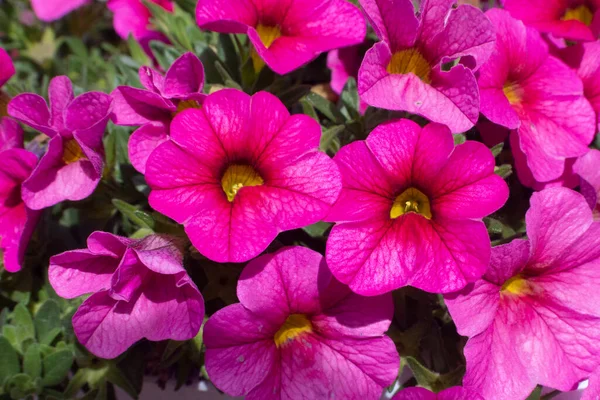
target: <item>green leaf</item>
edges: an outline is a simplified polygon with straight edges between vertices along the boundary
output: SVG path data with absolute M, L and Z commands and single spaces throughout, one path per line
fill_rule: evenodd
M 9 379 L 7 381 L 5 384 L 6 391 L 10 394 L 13 399 L 22 399 L 36 392 L 36 385 L 33 379 L 28 375 L 20 373 L 13 376 Z
M 458 145 L 462 144 L 466 142 L 466 136 L 463 134 L 455 134 L 454 137 L 454 142 L 455 146 Z
M 31 315 L 28 309 L 22 304 L 18 304 L 13 311 L 12 316 L 12 323 L 16 328 L 16 332 L 18 340 L 22 343 L 27 339 L 35 339 L 35 330 L 33 320 Z
M 512 166 L 509 164 L 502 164 L 504 165 L 497 166 L 494 168 L 494 172 L 498 175 L 500 176 L 504 179 L 508 178 L 512 173 Z
M 445 374 L 440 374 L 436 372 L 429 370 L 413 357 L 408 356 L 406 359 L 408 365 L 411 369 L 415 378 L 417 381 L 418 385 L 426 388 L 434 392 L 438 392 L 447 388 L 454 386 L 459 385 L 463 375 L 464 375 L 464 368 L 460 367 L 455 370 Z
M 503 142 L 494 146 L 490 149 L 495 159 L 501 153 L 504 147 L 504 143 Z
M 61 314 L 60 307 L 56 301 L 52 300 L 46 300 L 41 306 L 34 317 L 34 321 L 37 337 L 39 342 L 48 345 L 50 345 L 55 338 L 59 335 L 62 330 Z
M 287 108 L 291 108 L 310 92 L 310 85 L 297 85 L 276 94 L 281 101 Z
M 302 99 L 300 102 L 301 105 L 303 110 L 303 113 L 309 116 L 315 120 L 315 121 L 320 122 L 317 114 L 315 109 L 314 108 L 306 99 Z
M 132 34 L 129 34 L 127 42 L 131 56 L 140 66 L 148 66 L 152 65 L 152 60 L 148 56 L 141 46 L 137 40 L 135 40 Z
M 111 365 L 106 376 L 107 380 L 112 383 L 118 386 L 122 389 L 134 399 L 138 399 L 138 393 L 133 383 L 129 381 L 116 365 Z
M 339 134 L 345 130 L 345 125 L 339 125 L 328 129 L 323 132 L 321 136 L 320 143 L 320 149 L 323 151 L 327 151 L 330 147 L 334 140 L 338 138 Z
M 534 391 L 528 396 L 526 400 L 539 400 L 541 397 L 542 390 L 542 386 L 538 385 Z
M 56 352 L 45 357 L 43 361 L 44 376 L 43 377 L 42 382 L 44 386 L 53 386 L 61 383 L 68 373 L 73 363 L 73 352 L 69 349 L 64 349 Z
M 20 368 L 18 354 L 6 338 L 0 335 L 0 387 L 2 387 L 4 383 L 7 379 L 20 372 Z
M 217 60 L 214 64 L 214 65 L 221 77 L 225 85 L 230 88 L 234 88 L 239 90 L 241 91 L 242 89 L 240 85 L 233 79 L 225 67 L 221 62 L 222 61 Z
M 23 362 L 23 370 L 25 374 L 29 375 L 33 379 L 41 377 L 42 371 L 42 359 L 40 349 L 37 344 L 31 344 L 27 349 L 24 355 Z
M 112 202 L 115 207 L 127 218 L 132 222 L 140 227 L 144 228 L 153 229 L 154 225 L 154 219 L 148 214 L 138 209 L 137 207 L 119 199 L 113 199 Z
M 350 77 L 347 82 L 341 94 L 341 99 L 343 104 L 348 111 L 352 119 L 358 119 L 360 116 L 360 101 L 358 93 L 357 88 L 356 80 L 352 77 Z
M 311 93 L 307 94 L 306 99 L 309 103 L 331 121 L 340 124 L 344 122 L 344 117 L 334 104 L 321 96 L 315 93 Z
M 332 225 L 333 224 L 321 221 L 314 224 L 302 228 L 305 232 L 311 236 L 311 237 L 316 238 L 322 237 L 324 234 Z

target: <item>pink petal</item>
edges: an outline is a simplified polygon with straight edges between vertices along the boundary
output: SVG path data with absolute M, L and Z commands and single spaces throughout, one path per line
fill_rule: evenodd
M 149 122 L 157 121 L 158 122 L 170 121 L 172 117 L 171 113 L 175 111 L 176 107 L 169 101 L 164 99 L 158 94 L 145 90 L 124 86 L 118 86 L 111 94 L 113 101 L 113 110 L 112 118 L 114 123 L 118 125 L 133 126 L 143 125 Z
M 203 339 L 206 346 L 206 368 L 211 377 L 211 381 L 220 389 L 233 396 L 241 396 L 246 394 L 266 379 L 277 359 L 277 352 L 273 336 L 279 327 L 250 312 L 240 304 L 234 304 L 218 311 L 206 322 L 203 333 Z
M 17 122 L 12 119 L 8 118 L 0 117 L 0 151 L 3 151 L 15 148 L 23 148 L 24 133 L 20 126 Z
M 395 400 L 437 400 L 438 396 L 434 393 L 426 389 L 418 387 L 411 387 L 400 390 L 392 399 Z
M 419 27 L 419 22 L 415 15 L 414 6 L 410 0 L 390 1 L 392 0 L 360 0 L 361 5 L 366 14 L 368 19 L 376 34 L 382 41 L 386 42 L 393 51 L 413 47 L 417 37 L 417 31 Z M 403 20 L 402 24 L 397 23 L 398 20 Z
M 447 306 L 451 316 L 456 325 L 458 333 L 463 336 L 472 337 L 484 332 L 494 322 L 500 302 L 500 287 L 484 280 L 480 280 L 472 284 L 467 285 L 462 291 L 448 294 L 444 296 L 444 301 Z
M 162 143 L 168 140 L 167 127 L 160 123 L 148 123 L 135 131 L 131 136 L 129 140 L 128 149 L 129 158 L 132 164 L 137 171 L 145 175 L 147 162 L 151 153 Z
M 174 62 L 166 73 L 164 80 L 163 96 L 169 98 L 184 98 L 191 94 L 201 93 L 204 85 L 204 68 L 200 61 L 193 53 L 189 52 L 184 54 L 176 60 Z
M 139 79 L 141 84 L 145 88 L 149 91 L 157 94 L 161 94 L 164 87 L 164 76 L 158 71 L 150 67 L 142 66 L 138 72 Z
M 600 381 L 599 374 L 600 368 L 589 378 L 589 384 L 587 388 L 584 392 L 580 400 L 597 400 L 600 396 Z
M 596 150 L 591 150 L 586 154 L 578 158 L 574 165 L 574 170 L 590 187 L 590 194 L 593 200 L 591 205 L 594 209 L 600 197 L 600 168 L 597 167 L 600 165 L 600 151 Z M 582 194 L 585 194 L 582 189 Z
M 454 0 L 424 0 L 420 2 L 419 10 L 420 18 L 420 23 L 419 36 L 424 43 L 430 43 L 435 37 L 441 33 L 444 28 L 445 22 L 456 1 Z
M 432 211 L 438 216 L 455 219 L 462 218 L 482 218 L 500 209 L 508 199 L 509 193 L 508 187 L 502 178 L 494 173 L 495 160 L 489 149 L 479 142 L 468 141 L 461 145 L 457 146 L 444 167 L 435 178 L 430 188 L 432 195 Z M 472 208 L 468 205 L 477 205 Z
M 90 2 L 90 0 L 31 0 L 33 10 L 38 18 L 43 21 L 48 22 L 56 20 L 76 9 Z
M 502 286 L 507 280 L 522 272 L 525 268 L 530 258 L 531 248 L 529 240 L 515 239 L 506 244 L 493 247 L 491 254 L 490 266 L 486 272 L 484 279 L 498 286 Z
M 438 393 L 438 400 L 484 400 L 483 397 L 476 393 L 462 387 L 453 387 L 442 391 Z
M 109 117 L 112 111 L 112 100 L 110 96 L 104 93 L 98 92 L 88 92 L 79 96 L 71 102 L 65 112 L 65 127 L 81 140 L 89 147 L 95 149 L 99 149 L 102 145 L 102 138 L 104 134 Z
M 196 20 L 201 29 L 225 33 L 246 33 L 247 26 L 256 26 L 258 23 L 258 17 L 256 8 L 251 0 L 241 0 L 234 3 L 224 2 L 220 0 L 208 0 L 197 3 L 196 12 Z
M 148 269 L 156 273 L 164 275 L 169 275 L 178 274 L 186 271 L 183 267 L 183 256 L 178 244 L 172 237 L 163 235 L 152 235 L 146 237 L 133 245 L 132 247 L 140 262 Z
M 13 63 L 9 55 L 4 49 L 0 47 L 0 87 L 4 85 L 15 73 L 15 68 Z
M 90 252 L 95 255 L 101 255 L 120 259 L 124 254 L 127 248 L 133 244 L 134 240 L 111 234 L 107 232 L 95 231 L 87 238 L 87 246 Z
M 73 101 L 74 97 L 72 85 L 70 79 L 66 76 L 57 76 L 51 80 L 48 89 L 48 94 L 50 103 L 51 119 L 51 126 L 59 132 L 65 130 L 65 112 L 70 102 Z
M 13 98 L 8 104 L 7 110 L 9 115 L 19 121 L 51 137 L 52 137 L 58 133 L 51 125 L 50 119 L 51 118 L 47 103 L 42 97 L 36 94 L 24 93 Z

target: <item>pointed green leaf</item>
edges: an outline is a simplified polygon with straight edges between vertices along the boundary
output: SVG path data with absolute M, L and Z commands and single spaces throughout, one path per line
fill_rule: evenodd
M 16 332 L 18 340 L 22 343 L 27 339 L 35 339 L 35 330 L 33 320 L 31 315 L 28 309 L 22 304 L 18 304 L 13 311 L 12 316 L 12 323 L 16 328 Z
M 0 387 L 3 386 L 4 382 L 11 377 L 16 374 L 20 373 L 20 368 L 18 355 L 16 351 L 5 337 L 0 336 Z
M 72 365 L 73 359 L 73 354 L 71 350 L 65 349 L 56 352 L 45 357 L 43 361 L 43 367 L 44 373 L 42 382 L 44 386 L 53 386 L 59 384 L 67 375 Z
M 306 100 L 320 112 L 331 121 L 340 124 L 344 122 L 344 117 L 334 104 L 328 100 L 317 94 L 311 92 L 306 96 Z
M 29 375 L 33 379 L 41 377 L 42 371 L 42 359 L 39 346 L 36 344 L 31 344 L 27 349 L 24 355 L 23 362 L 23 370 L 25 374 Z
M 37 312 L 34 319 L 35 328 L 37 336 L 39 342 L 48 345 L 59 335 L 62 329 L 60 306 L 53 300 L 47 300 L 42 305 Z

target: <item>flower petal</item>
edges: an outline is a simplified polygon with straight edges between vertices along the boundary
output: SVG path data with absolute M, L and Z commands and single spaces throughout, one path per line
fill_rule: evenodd
M 162 93 L 164 97 L 171 98 L 176 98 L 180 99 L 185 98 L 191 94 L 201 93 L 204 85 L 204 69 L 200 60 L 192 52 L 187 52 L 174 61 L 171 66 L 165 74 Z
M 159 145 L 168 140 L 168 131 L 166 126 L 161 123 L 149 123 L 134 131 L 129 140 L 128 149 L 129 159 L 136 170 L 143 174 L 145 174 L 147 163 L 150 155 Z

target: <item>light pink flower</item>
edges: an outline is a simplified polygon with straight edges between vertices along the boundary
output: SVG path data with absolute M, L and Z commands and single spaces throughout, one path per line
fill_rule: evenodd
M 511 14 L 515 18 L 522 20 L 525 24 L 545 33 L 550 33 L 558 37 L 573 40 L 593 41 L 598 39 L 600 32 L 600 0 L 504 0 L 504 6 Z
M 506 11 L 495 9 L 486 13 L 496 28 L 497 34 L 496 47 L 489 61 L 480 69 L 479 82 L 481 101 L 481 113 L 493 122 L 516 131 L 510 135 L 517 135 L 518 146 L 526 157 L 526 162 L 536 182 L 547 182 L 559 178 L 565 172 L 565 159 L 574 158 L 586 153 L 595 133 L 596 119 L 593 109 L 584 96 L 583 84 L 576 74 L 558 59 L 548 54 L 548 47 L 537 31 L 532 28 L 526 28 L 523 23 L 512 18 Z
M 148 42 L 152 40 L 157 40 L 167 42 L 167 39 L 160 33 L 153 30 L 150 25 L 151 13 L 143 3 L 142 0 L 109 0 L 107 6 L 114 15 L 113 21 L 114 29 L 121 38 L 126 39 L 131 35 L 136 40 L 149 52 Z M 173 11 L 173 4 L 172 0 L 148 0 L 171 12 Z
M 593 149 L 583 156 L 578 158 L 573 167 L 574 171 L 581 178 L 580 183 L 580 191 L 587 201 L 597 218 L 600 218 L 600 151 Z
M 212 382 L 220 389 L 233 396 L 246 395 L 246 400 L 313 399 L 343 399 L 354 400 L 379 399 L 384 387 L 388 386 L 396 379 L 399 366 L 399 357 L 394 344 L 385 334 L 391 322 L 393 311 L 391 294 L 367 298 L 356 295 L 332 277 L 322 256 L 314 251 L 303 247 L 287 247 L 273 254 L 262 256 L 250 262 L 244 269 L 238 282 L 237 292 L 240 302 L 220 310 L 207 321 L 203 332 L 206 349 L 206 368 Z
M 168 139 L 169 128 L 174 115 L 188 108 L 200 108 L 205 96 L 202 92 L 204 84 L 204 70 L 201 62 L 193 53 L 189 52 L 176 59 L 164 76 L 159 72 L 149 67 L 144 66 L 140 68 L 139 75 L 140 81 L 146 90 L 127 86 L 119 86 L 111 93 L 114 103 L 112 118 L 114 124 L 128 126 L 142 126 L 131 135 L 129 142 L 129 156 L 132 164 L 140 173 L 145 173 L 146 163 L 151 152 L 160 144 Z
M 361 43 L 365 37 L 366 31 L 365 21 L 358 8 L 345 0 L 239 0 L 234 2 L 227 0 L 204 0 L 199 2 L 196 11 L 196 19 L 200 28 L 224 33 L 247 34 L 254 48 L 250 53 L 256 70 L 260 70 L 265 64 L 278 74 L 286 74 L 313 60 L 322 52 Z
M 50 108 L 42 96 L 31 93 L 20 94 L 11 100 L 8 106 L 8 115 L 49 136 L 48 150 L 29 178 L 23 183 L 22 190 L 23 199 L 28 207 L 37 210 L 52 206 L 66 200 L 78 201 L 88 197 L 95 189 L 101 178 L 103 167 L 103 147 L 102 138 L 112 109 L 112 101 L 109 95 L 98 92 L 88 92 L 74 98 L 71 82 L 67 76 L 61 76 L 51 79 L 49 91 Z
M 69 251 L 50 258 L 49 281 L 59 296 L 69 299 L 91 293 L 73 316 L 73 327 L 78 340 L 91 352 L 101 358 L 115 358 L 136 342 L 144 338 L 152 341 L 171 340 L 187 340 L 193 338 L 198 332 L 204 318 L 204 306 L 202 296 L 182 265 L 183 257 L 174 240 L 166 236 L 152 235 L 140 240 L 133 240 L 102 232 L 93 232 L 87 240 L 87 249 Z
M 343 147 L 334 158 L 342 174 L 343 190 L 326 220 L 338 223 L 332 229 L 327 244 L 327 262 L 334 276 L 357 293 L 364 295 L 375 295 L 409 285 L 431 292 L 449 292 L 461 289 L 468 283 L 480 278 L 488 266 L 490 254 L 490 240 L 482 218 L 499 209 L 508 198 L 508 186 L 494 171 L 494 156 L 482 143 L 470 141 L 455 147 L 450 130 L 443 125 L 432 123 L 422 128 L 413 121 L 404 119 L 381 125 L 371 132 L 366 141 L 358 141 Z
M 2 251 L 4 268 L 10 272 L 16 272 L 22 268 L 23 259 L 28 243 L 37 223 L 40 213 L 29 209 L 24 203 L 21 197 L 21 185 L 30 175 L 37 163 L 37 157 L 32 153 L 23 149 L 23 132 L 16 122 L 8 118 L 0 118 L 0 247 Z
M 32 8 L 38 19 L 47 22 L 57 20 L 74 10 L 82 6 L 91 2 L 91 0 L 31 0 Z
M 0 89 L 15 73 L 15 68 L 13 64 L 12 60 L 8 54 L 4 49 L 0 47 Z
M 567 392 L 578 382 L 588 377 L 600 362 L 600 223 L 593 222 L 592 213 L 583 196 L 567 188 L 551 188 L 532 194 L 530 208 L 526 215 L 527 240 L 514 240 L 508 244 L 493 248 L 490 267 L 482 279 L 468 286 L 460 293 L 447 295 L 445 300 L 459 333 L 469 337 L 464 352 L 468 367 L 462 384 L 466 387 L 478 392 L 485 398 L 501 400 L 525 399 L 538 384 Z
M 183 224 L 189 237 L 201 254 L 217 262 L 244 262 L 260 254 L 281 231 L 299 228 L 320 221 L 327 213 L 341 190 L 340 174 L 335 164 L 326 154 L 318 151 L 321 129 L 315 120 L 305 115 L 291 115 L 278 98 L 264 91 L 251 96 L 233 89 L 225 89 L 207 96 L 201 109 L 189 109 L 177 115 L 171 125 L 171 140 L 158 146 L 150 156 L 146 168 L 146 179 L 151 188 L 149 202 L 154 209 Z
M 476 393 L 462 387 L 451 387 L 436 394 L 426 389 L 418 387 L 410 387 L 402 390 L 393 397 L 392 400 L 485 400 L 481 396 Z
M 358 88 L 361 99 L 371 106 L 394 110 L 401 110 L 420 115 L 434 122 L 445 124 L 454 132 L 465 132 L 477 122 L 479 114 L 479 93 L 473 72 L 487 60 L 494 46 L 495 35 L 491 23 L 479 9 L 467 4 L 452 8 L 456 0 L 423 0 L 417 17 L 411 0 L 360 0 L 377 36 L 382 40 L 367 51 L 359 72 Z M 442 65 L 457 60 L 462 61 L 444 71 Z
M 350 77 L 357 79 L 360 66 L 365 53 L 369 47 L 368 42 L 362 44 L 334 50 L 329 52 L 327 58 L 327 66 L 331 71 L 331 89 L 340 96 Z M 360 112 L 364 113 L 369 105 L 360 100 Z

